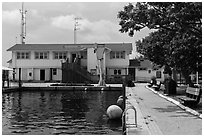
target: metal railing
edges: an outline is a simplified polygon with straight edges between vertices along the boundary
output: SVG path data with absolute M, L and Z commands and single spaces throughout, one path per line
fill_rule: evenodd
M 135 107 L 133 106 L 129 106 L 129 107 L 125 109 L 122 115 L 122 121 L 123 133 L 126 133 L 126 129 L 127 125 L 135 125 L 137 128 L 137 112 Z M 135 113 L 135 124 L 126 124 L 125 117 L 125 115 L 128 109 L 129 110 L 130 109 L 133 109 Z

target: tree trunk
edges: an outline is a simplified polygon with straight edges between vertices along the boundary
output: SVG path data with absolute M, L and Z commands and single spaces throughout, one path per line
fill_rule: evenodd
M 176 69 L 173 68 L 172 71 L 173 76 L 173 80 L 177 83 L 177 73 Z

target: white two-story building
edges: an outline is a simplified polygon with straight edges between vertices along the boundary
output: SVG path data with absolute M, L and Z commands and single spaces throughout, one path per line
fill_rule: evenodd
M 96 44 L 17 44 L 7 50 L 8 51 L 12 51 L 12 58 L 9 62 L 9 66 L 13 68 L 13 80 L 19 80 L 19 71 L 21 75 L 21 80 L 26 81 L 62 81 L 62 63 L 66 61 L 71 63 L 75 61 L 77 56 L 80 60 L 80 66 L 85 69 L 93 75 L 98 75 L 96 54 L 93 50 L 96 48 Z M 106 43 L 102 44 L 109 49 L 109 52 L 106 52 L 105 57 L 106 75 L 109 76 L 128 75 L 129 60 L 129 56 L 132 50 L 132 43 Z

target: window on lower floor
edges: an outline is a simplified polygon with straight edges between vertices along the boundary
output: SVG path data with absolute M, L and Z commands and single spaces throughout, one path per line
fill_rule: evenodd
M 32 75 L 32 73 L 30 71 L 29 74 L 30 78 Z
M 161 78 L 161 71 L 156 71 L 156 78 Z
M 95 69 L 91 69 L 90 72 L 92 75 L 96 75 L 97 74 L 97 70 Z
M 146 68 L 139 68 L 139 71 L 146 71 L 148 69 Z
M 121 69 L 114 69 L 114 75 L 121 75 Z
M 57 75 L 57 69 L 53 69 L 53 75 Z

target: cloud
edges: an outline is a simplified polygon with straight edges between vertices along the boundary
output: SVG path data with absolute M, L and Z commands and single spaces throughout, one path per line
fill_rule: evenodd
M 7 11 L 2 11 L 2 19 L 3 23 L 8 23 L 14 25 L 16 25 L 20 23 L 20 11 L 18 10 L 14 10 L 10 11 L 6 10 Z
M 118 33 L 118 25 L 113 23 L 113 22 L 106 20 L 91 21 L 85 18 L 81 18 L 83 19 L 78 20 L 79 25 L 78 28 L 79 30 L 78 35 L 84 35 L 80 37 L 84 40 L 82 41 L 96 41 L 100 40 L 106 41 L 104 40 L 109 40 L 111 39 L 111 35 L 116 35 L 114 34 Z M 50 20 L 52 20 L 51 24 L 55 27 L 62 29 L 69 30 L 74 30 L 74 18 L 77 16 L 71 15 L 65 15 L 67 16 L 62 16 L 54 17 Z
M 66 29 L 73 30 L 74 26 L 74 20 L 75 16 L 73 15 L 67 15 L 65 16 L 60 16 L 51 18 L 51 25 L 53 25 L 55 27 L 62 29 Z

